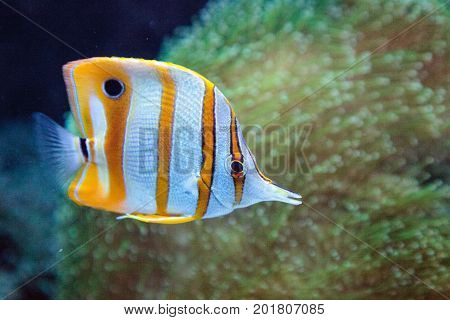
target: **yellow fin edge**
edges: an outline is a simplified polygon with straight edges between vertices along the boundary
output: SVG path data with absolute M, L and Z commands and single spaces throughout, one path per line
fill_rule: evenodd
M 199 217 L 193 216 L 188 217 L 184 217 L 176 216 L 177 217 L 169 216 L 163 216 L 155 214 L 126 214 L 115 218 L 118 220 L 129 219 L 133 219 L 142 222 L 148 223 L 167 224 L 180 224 L 189 222 L 194 221 L 199 219 Z

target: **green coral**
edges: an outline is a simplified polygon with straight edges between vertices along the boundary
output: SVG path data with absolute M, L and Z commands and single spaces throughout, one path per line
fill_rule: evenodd
M 59 216 L 60 236 L 65 253 L 92 239 L 58 266 L 60 298 L 298 298 L 441 298 L 450 296 L 449 239 L 450 221 L 448 203 L 449 188 L 444 176 L 448 169 L 444 161 L 449 149 L 448 128 L 450 75 L 449 60 L 450 26 L 448 8 L 439 1 L 358 1 L 238 0 L 211 2 L 194 23 L 165 44 L 161 58 L 196 70 L 215 82 L 231 100 L 243 125 L 277 123 L 287 127 L 313 126 L 303 149 L 309 170 L 303 174 L 288 172 L 275 178 L 288 187 L 303 194 L 305 205 L 296 207 L 275 203 L 261 204 L 238 211 L 227 217 L 175 226 L 149 225 L 131 221 L 117 223 L 112 215 L 62 204 Z M 257 156 L 265 170 L 270 172 L 275 159 L 286 155 L 288 142 Z M 294 166 L 301 150 L 288 153 L 289 166 Z M 270 133 L 265 139 L 256 139 L 253 146 L 257 150 L 271 139 Z

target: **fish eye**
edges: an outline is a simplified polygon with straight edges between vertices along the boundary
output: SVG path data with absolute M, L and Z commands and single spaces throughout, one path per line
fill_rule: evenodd
M 115 99 L 119 98 L 123 93 L 125 91 L 125 87 L 123 83 L 119 80 L 115 79 L 107 79 L 103 84 L 103 90 L 106 96 L 110 98 Z

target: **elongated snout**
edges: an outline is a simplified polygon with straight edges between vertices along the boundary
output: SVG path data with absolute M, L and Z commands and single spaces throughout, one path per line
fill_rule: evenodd
M 287 190 L 273 183 L 267 183 L 265 189 L 265 195 L 263 196 L 267 197 L 267 201 L 277 201 L 286 203 L 294 205 L 299 205 L 303 202 L 301 201 L 302 197 L 301 195 Z

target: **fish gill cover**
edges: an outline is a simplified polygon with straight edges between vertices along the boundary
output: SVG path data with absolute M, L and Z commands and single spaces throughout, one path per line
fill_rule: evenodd
M 185 298 L 264 298 L 268 299 L 361 298 L 439 298 L 450 295 L 449 242 L 450 223 L 448 203 L 449 189 L 445 174 L 449 145 L 448 131 L 450 72 L 448 65 L 450 36 L 449 10 L 441 1 L 359 1 L 237 0 L 211 2 L 189 28 L 180 30 L 177 36 L 166 41 L 161 59 L 189 67 L 203 74 L 217 84 L 231 100 L 243 125 L 266 124 L 276 118 L 272 123 L 299 127 L 310 126 L 311 130 L 302 150 L 307 169 L 302 174 L 291 172 L 275 177 L 287 187 L 302 194 L 306 204 L 298 207 L 269 203 L 242 210 L 224 218 L 176 226 L 149 225 L 131 221 L 116 223 L 111 215 L 61 202 L 57 213 L 59 237 L 65 255 L 86 241 L 91 241 L 57 265 L 58 298 Z M 264 154 L 257 154 L 263 168 L 269 171 L 273 159 L 286 153 L 287 144 L 283 143 Z M 289 152 L 289 165 L 294 166 L 300 153 Z M 370 55 L 372 51 L 395 36 L 395 40 Z M 415 22 L 419 22 L 413 29 L 396 36 Z M 271 142 L 266 139 L 256 139 L 255 145 Z M 300 101 L 302 102 L 283 115 L 283 111 Z

